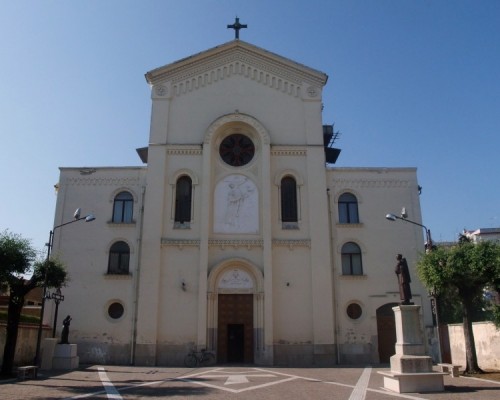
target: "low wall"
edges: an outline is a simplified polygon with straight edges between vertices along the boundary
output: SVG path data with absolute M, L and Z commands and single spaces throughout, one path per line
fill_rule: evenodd
M 20 324 L 18 334 L 16 349 L 14 361 L 14 365 L 29 365 L 33 364 L 36 348 L 38 329 L 38 324 Z M 3 354 L 5 345 L 6 333 L 6 325 L 3 321 L 0 325 L 0 364 L 3 364 Z M 49 327 L 43 327 L 42 336 L 42 340 L 47 337 L 51 337 L 52 329 Z
M 479 367 L 486 370 L 500 370 L 500 329 L 497 329 L 493 323 L 489 322 L 478 322 L 473 324 L 473 331 L 477 356 Z M 462 324 L 450 324 L 448 326 L 452 363 L 459 365 L 465 368 L 466 364 L 465 347 L 465 342 Z

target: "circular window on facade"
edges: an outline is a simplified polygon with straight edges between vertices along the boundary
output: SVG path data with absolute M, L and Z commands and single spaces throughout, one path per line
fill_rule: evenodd
M 251 139 L 244 135 L 240 134 L 231 134 L 222 141 L 219 148 L 219 153 L 224 162 L 232 166 L 238 167 L 246 165 L 252 160 L 255 153 L 255 146 Z
M 360 305 L 356 303 L 353 303 L 348 305 L 346 310 L 348 317 L 355 320 L 360 318 L 362 314 L 362 309 Z
M 124 308 L 122 304 L 117 302 L 114 302 L 108 306 L 108 315 L 113 319 L 118 319 L 122 317 L 124 313 Z

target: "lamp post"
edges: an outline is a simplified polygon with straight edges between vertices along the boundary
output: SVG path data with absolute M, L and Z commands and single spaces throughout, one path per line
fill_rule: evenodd
M 426 252 L 428 252 L 432 250 L 433 243 L 432 242 L 431 233 L 429 229 L 425 226 L 421 224 L 411 220 L 407 219 L 406 214 L 403 209 L 402 215 L 400 216 L 394 215 L 396 214 L 390 214 L 392 213 L 386 215 L 386 219 L 393 221 L 395 221 L 398 219 L 421 227 L 424 228 L 426 235 L 426 239 L 425 248 Z
M 48 278 L 47 273 L 48 263 L 50 260 L 50 256 L 53 245 L 54 234 L 55 230 L 69 224 L 84 220 L 86 222 L 90 222 L 95 220 L 94 215 L 90 214 L 84 217 L 80 217 L 81 210 L 79 207 L 74 214 L 74 219 L 70 221 L 53 227 L 49 234 L 49 240 L 46 245 L 48 249 L 47 248 L 46 264 L 44 273 L 44 277 L 43 292 L 42 301 L 40 313 L 40 319 L 37 336 L 36 352 L 35 355 L 34 364 L 38 367 L 39 361 L 40 347 L 41 341 L 43 322 L 45 303 L 47 296 L 47 283 Z
M 427 253 L 433 250 L 433 244 L 430 230 L 424 225 L 414 221 L 407 219 L 407 216 L 405 208 L 403 208 L 400 216 L 390 213 L 385 215 L 387 220 L 394 221 L 399 220 L 407 222 L 421 227 L 425 230 L 426 238 L 425 249 L 426 253 Z M 441 348 L 441 343 L 439 321 L 439 316 L 437 300 L 437 295 L 434 291 L 430 292 L 431 306 L 432 313 L 437 327 L 438 350 L 439 358 L 439 363 L 442 359 Z
M 57 288 L 56 292 L 52 293 L 51 297 L 54 301 L 56 305 L 54 320 L 53 327 L 52 338 L 55 338 L 57 322 L 58 314 L 58 308 L 61 301 L 64 301 L 64 295 L 62 295 L 61 290 L 60 288 Z

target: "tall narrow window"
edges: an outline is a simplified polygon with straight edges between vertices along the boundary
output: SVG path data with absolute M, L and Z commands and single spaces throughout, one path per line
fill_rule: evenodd
M 292 177 L 288 176 L 281 179 L 281 218 L 283 223 L 298 222 L 297 192 L 297 187 L 295 179 Z
M 178 179 L 176 183 L 175 204 L 175 222 L 181 224 L 189 223 L 191 220 L 192 186 L 192 181 L 190 177 L 186 176 L 183 176 Z
M 360 247 L 356 243 L 348 242 L 343 245 L 341 250 L 342 254 L 342 275 L 363 275 L 361 251 Z
M 349 193 L 343 193 L 339 198 L 338 204 L 339 216 L 339 223 L 352 224 L 359 223 L 358 206 L 357 198 L 353 194 Z
M 127 243 L 122 241 L 118 241 L 113 244 L 110 249 L 109 255 L 108 268 L 108 274 L 128 274 L 129 272 L 130 249 Z
M 123 191 L 118 194 L 114 199 L 113 212 L 112 222 L 117 223 L 131 223 L 133 218 L 133 196 L 129 192 Z

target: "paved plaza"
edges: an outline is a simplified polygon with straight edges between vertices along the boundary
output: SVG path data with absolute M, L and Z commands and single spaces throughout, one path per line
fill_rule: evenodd
M 500 382 L 491 380 L 463 377 L 455 378 L 445 376 L 445 392 L 435 393 L 412 393 L 400 394 L 387 391 L 383 387 L 383 377 L 376 371 L 387 371 L 387 368 L 368 367 L 364 368 L 275 368 L 217 366 L 197 369 L 179 368 L 108 366 L 89 366 L 68 372 L 50 373 L 43 372 L 35 379 L 21 381 L 13 380 L 0 382 L 0 399 L 5 400 L 36 399 L 128 399 L 236 399 L 240 400 L 253 399 L 287 399 L 392 400 L 404 399 L 419 400 L 427 399 L 438 400 L 500 399 Z

